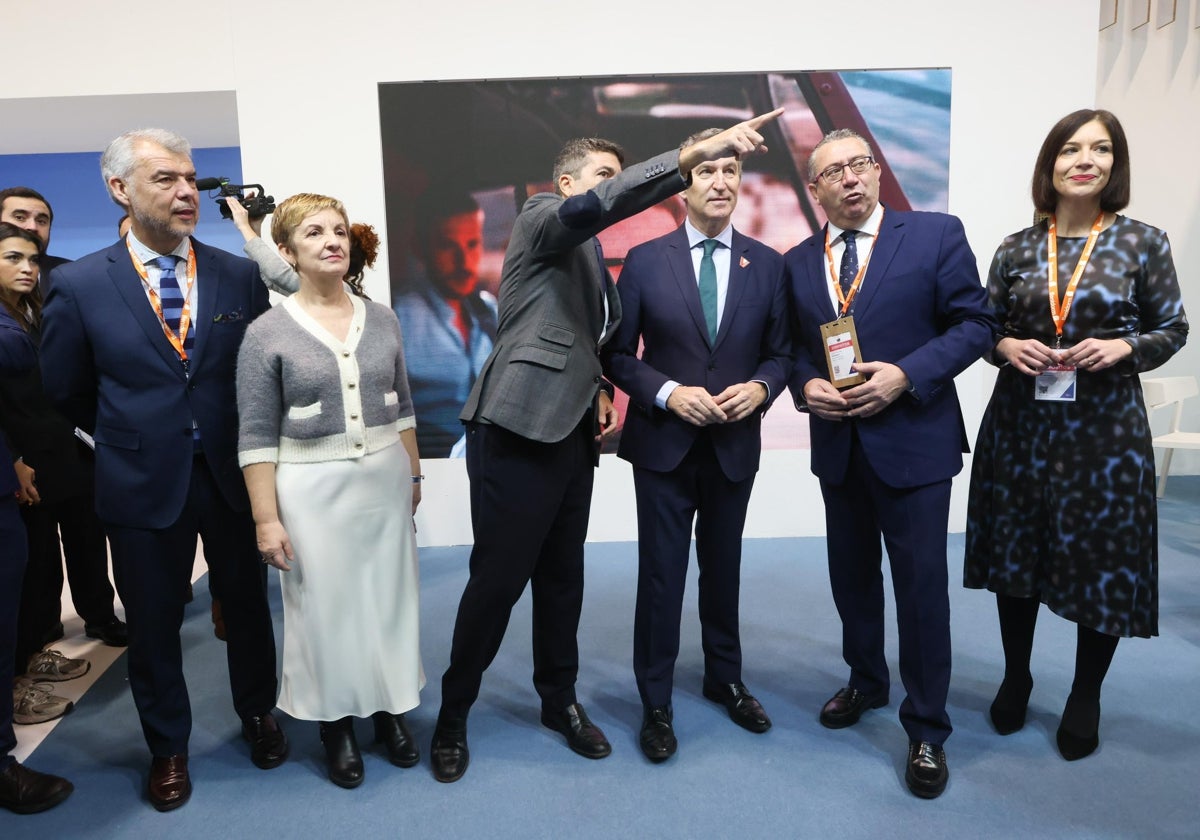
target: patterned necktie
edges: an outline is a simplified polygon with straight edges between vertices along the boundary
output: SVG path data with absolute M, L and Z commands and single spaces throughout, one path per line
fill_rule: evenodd
M 152 262 L 160 268 L 159 287 L 159 296 L 164 321 L 170 330 L 178 336 L 184 304 L 184 296 L 179 286 L 175 270 L 178 258 L 172 254 L 155 258 Z M 194 332 L 190 327 L 183 343 L 184 348 L 189 354 L 192 348 Z
M 839 276 L 839 284 L 844 295 L 848 294 L 859 269 L 856 241 L 859 230 L 845 230 L 839 237 L 846 243 L 841 260 Z
M 716 239 L 707 239 L 703 241 L 704 253 L 700 263 L 699 278 L 699 293 L 702 307 L 711 343 L 714 343 L 719 329 L 717 279 L 713 253 L 720 244 Z

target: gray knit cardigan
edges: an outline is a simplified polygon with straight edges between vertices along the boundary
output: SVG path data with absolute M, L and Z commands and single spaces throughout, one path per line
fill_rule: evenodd
M 414 410 L 407 381 L 401 333 L 395 314 L 387 307 L 351 295 L 354 312 L 346 342 L 339 342 L 309 316 L 292 297 L 260 316 L 248 327 L 238 356 L 237 391 L 239 415 L 239 465 L 266 462 L 308 463 L 359 458 L 399 442 L 398 432 L 415 426 Z

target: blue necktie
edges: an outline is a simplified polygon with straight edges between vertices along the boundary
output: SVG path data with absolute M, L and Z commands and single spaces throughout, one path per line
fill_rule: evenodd
M 859 267 L 856 243 L 856 238 L 860 231 L 856 230 L 846 230 L 839 236 L 846 243 L 840 264 L 839 283 L 844 295 L 848 293 L 858 272 Z
M 178 258 L 172 254 L 155 258 L 152 262 L 160 268 L 159 287 L 159 296 L 164 320 L 167 326 L 178 336 L 179 332 L 184 304 L 184 295 L 179 286 L 175 270 Z M 189 327 L 188 333 L 183 340 L 184 350 L 190 354 L 192 348 L 194 331 Z
M 720 244 L 716 239 L 707 239 L 703 241 L 704 253 L 700 263 L 699 278 L 699 293 L 702 307 L 710 339 L 710 343 L 714 343 L 719 329 L 717 279 L 713 253 Z

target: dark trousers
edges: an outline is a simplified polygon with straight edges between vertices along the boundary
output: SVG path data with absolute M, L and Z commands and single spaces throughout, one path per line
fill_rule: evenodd
M 666 473 L 634 468 L 638 521 L 639 569 L 634 631 L 634 674 L 643 704 L 649 707 L 667 706 L 671 702 L 674 666 L 679 652 L 681 616 L 694 519 L 699 573 L 698 597 L 706 680 L 722 685 L 741 681 L 741 653 L 739 629 L 740 567 L 743 529 L 754 479 L 732 482 L 723 473 L 707 434 L 702 433 L 677 468 Z
M 583 562 L 594 475 L 593 415 L 590 411 L 566 439 L 555 443 L 535 442 L 493 425 L 468 423 L 466 460 L 469 479 L 474 546 L 470 558 L 470 576 L 457 611 L 449 666 L 442 679 L 442 711 L 448 716 L 465 717 L 478 695 L 483 673 L 497 654 L 513 608 L 528 583 L 532 584 L 534 684 L 545 709 L 559 709 L 576 701 L 575 684 L 578 668 L 577 631 L 581 612 L 584 580 Z
M 18 510 L 18 504 L 12 495 L 3 493 L 0 497 L 0 772 L 12 762 L 10 754 L 17 744 L 13 726 L 13 666 L 19 602 L 26 561 L 26 534 Z
M 118 589 L 125 607 L 130 639 L 128 661 L 130 685 L 151 754 L 159 757 L 186 753 L 191 727 L 191 710 L 183 673 L 180 628 L 183 620 L 185 591 L 193 568 L 197 536 L 202 539 L 214 596 L 221 600 L 227 635 L 227 656 L 234 707 L 240 718 L 264 714 L 274 707 L 277 689 L 275 644 L 266 588 L 266 569 L 257 550 L 254 525 L 249 513 L 233 511 L 225 501 L 203 457 L 193 460 L 187 499 L 179 520 L 162 530 L 107 525 Z
M 826 510 L 829 569 L 833 597 L 843 624 L 843 656 L 851 671 L 849 685 L 873 697 L 888 697 L 890 680 L 884 653 L 884 602 L 880 535 L 886 546 L 892 574 L 898 626 L 900 675 L 908 696 L 900 706 L 900 719 L 910 739 L 942 744 L 952 730 L 946 707 L 951 667 L 951 657 L 946 540 L 951 488 L 950 479 L 919 487 L 898 489 L 885 485 L 871 469 L 856 438 L 852 445 L 846 480 L 839 485 L 820 482 Z
M 86 624 L 104 624 L 114 618 L 114 590 L 109 580 L 107 541 L 90 492 L 65 499 L 21 507 L 21 515 L 28 533 L 29 560 L 22 592 L 17 640 L 16 673 L 23 673 L 28 657 L 41 647 L 41 642 L 61 620 L 64 555 L 74 608 Z

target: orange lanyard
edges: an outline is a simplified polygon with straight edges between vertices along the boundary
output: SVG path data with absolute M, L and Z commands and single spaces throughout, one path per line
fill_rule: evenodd
M 857 274 L 848 291 L 843 293 L 839 279 L 839 274 L 835 267 L 831 245 L 830 232 L 827 225 L 825 241 L 825 251 L 832 284 L 838 301 L 842 305 L 838 317 L 845 317 L 858 291 L 868 266 L 878 234 L 871 238 L 872 245 L 865 261 L 861 263 Z
M 1051 316 L 1056 330 L 1056 348 L 1060 345 L 1065 323 L 1071 307 L 1077 286 L 1089 260 L 1101 230 L 1105 212 L 1101 210 L 1094 222 L 1084 248 L 1060 303 L 1058 292 L 1058 270 L 1056 220 L 1055 216 L 1050 216 L 1048 226 L 1048 284 Z
M 149 281 L 147 271 L 127 238 L 126 243 L 135 269 L 142 281 L 153 309 L 168 340 L 180 358 L 185 362 L 189 359 L 183 343 L 190 329 L 191 295 L 196 275 L 196 262 L 194 248 L 189 241 L 187 264 L 186 287 L 178 335 L 167 324 L 163 312 L 160 294 Z

